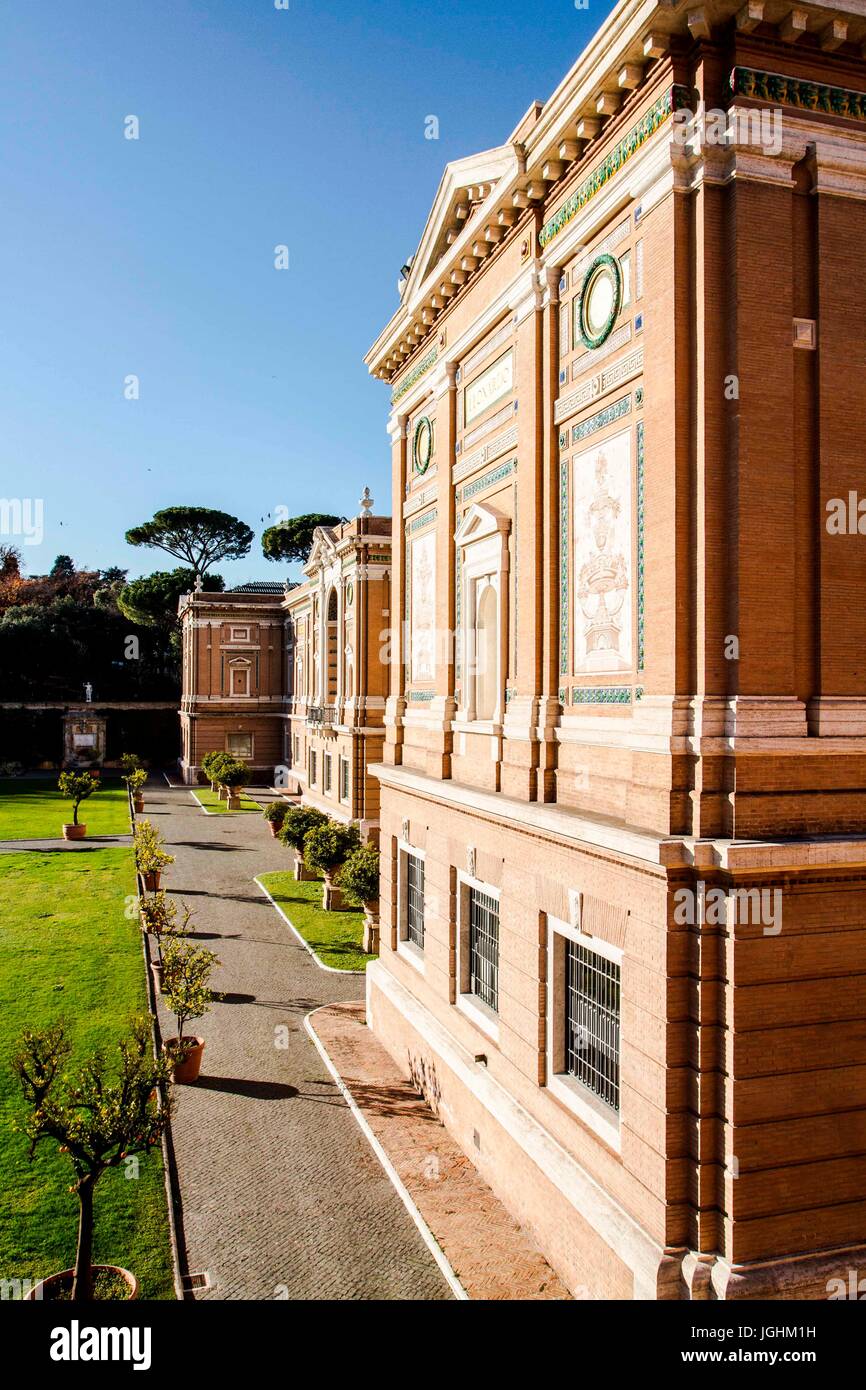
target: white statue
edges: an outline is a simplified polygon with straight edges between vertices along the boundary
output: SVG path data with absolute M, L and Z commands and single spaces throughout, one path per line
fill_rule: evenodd
M 85 693 L 85 699 L 88 704 L 92 701 L 92 696 L 93 688 L 91 683 L 87 682 L 84 687 Z

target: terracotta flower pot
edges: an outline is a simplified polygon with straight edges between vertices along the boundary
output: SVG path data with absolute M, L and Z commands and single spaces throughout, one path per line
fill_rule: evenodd
M 147 891 L 158 891 L 161 877 L 161 871 L 156 871 L 144 872 L 142 875 L 144 886 Z
M 157 996 L 161 995 L 162 990 L 163 972 L 163 966 L 157 962 L 152 962 L 151 967 L 154 983 L 154 991 Z
M 145 807 L 144 798 L 143 794 L 137 794 L 133 796 L 133 803 L 135 812 L 140 813 L 144 811 Z
M 271 835 L 273 838 L 277 838 L 280 828 L 280 822 L 270 821 L 268 823 Z
M 65 1288 L 71 1288 L 74 1277 L 74 1269 L 69 1269 L 49 1276 L 34 1286 L 25 1296 L 26 1301 L 52 1301 L 56 1299 L 57 1293 Z M 91 1271 L 94 1276 L 101 1272 L 107 1272 L 120 1276 L 129 1288 L 128 1301 L 137 1299 L 139 1290 L 139 1282 L 131 1272 L 121 1267 L 112 1265 L 91 1265 Z
M 231 811 L 239 811 L 241 808 L 241 799 L 240 794 L 230 793 L 227 800 L 227 808 Z
M 178 1041 L 177 1037 L 164 1039 L 164 1049 L 172 1064 L 171 1081 L 177 1084 L 189 1084 L 197 1080 L 200 1072 L 205 1044 L 205 1039 L 196 1037 L 183 1040 L 183 1057 L 179 1057 L 176 1052 Z
M 64 839 L 69 840 L 81 840 L 85 838 L 87 828 L 86 824 L 78 824 L 64 823 L 62 827 L 62 834 Z

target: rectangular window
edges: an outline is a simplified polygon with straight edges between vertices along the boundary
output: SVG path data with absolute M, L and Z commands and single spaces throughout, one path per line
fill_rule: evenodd
M 493 896 L 470 886 L 468 896 L 469 938 L 469 992 L 495 1012 L 498 1008 L 499 930 L 499 903 Z
M 619 1112 L 620 1086 L 620 965 L 577 941 L 569 940 L 565 943 L 565 976 L 564 1007 L 565 1013 L 564 1070 L 613 1110 Z
M 323 754 L 323 788 L 326 793 L 331 792 L 332 776 L 332 758 L 330 754 Z
M 252 733 L 236 732 L 227 734 L 226 741 L 226 751 L 235 757 L 247 759 L 253 756 L 253 738 Z
M 345 758 L 340 758 L 340 799 L 344 801 L 349 801 L 349 761 Z
M 311 785 L 314 785 L 316 781 L 317 768 L 316 767 L 317 756 L 315 751 L 311 750 L 309 754 L 309 780 Z
M 424 860 L 416 855 L 406 852 L 405 857 L 406 891 L 405 914 L 405 939 L 419 950 L 424 950 Z

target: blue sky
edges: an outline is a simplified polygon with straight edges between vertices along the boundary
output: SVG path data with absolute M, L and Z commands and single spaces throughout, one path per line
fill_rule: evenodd
M 27 573 L 44 572 L 60 551 L 91 568 L 121 565 L 136 574 L 172 565 L 167 556 L 126 546 L 123 532 L 164 505 L 190 503 L 228 510 L 252 525 L 257 537 L 248 559 L 220 567 L 229 582 L 281 577 L 283 570 L 262 559 L 258 536 L 277 506 L 351 514 L 366 483 L 381 512 L 390 511 L 387 387 L 368 376 L 362 356 L 395 308 L 398 269 L 416 246 L 446 161 L 502 143 L 533 99 L 546 99 L 612 6 L 601 0 L 580 11 L 571 0 L 291 0 L 287 12 L 268 0 L 30 1 L 6 2 L 0 23 L 0 272 L 3 304 L 0 345 L 0 496 L 44 499 L 44 542 L 21 546 Z M 274 270 L 274 246 L 289 246 L 290 269 Z M 440 140 L 424 139 L 425 118 L 438 116 Z M 123 138 L 128 115 L 139 117 L 139 140 Z M 124 380 L 139 377 L 139 400 L 124 399 Z

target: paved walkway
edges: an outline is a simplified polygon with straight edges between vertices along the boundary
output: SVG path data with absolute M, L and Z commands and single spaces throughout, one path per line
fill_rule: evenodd
M 312 1015 L 309 1023 L 377 1141 L 381 1145 L 471 1300 L 566 1300 L 572 1297 L 525 1229 L 517 1224 L 417 1091 L 404 1077 L 365 1022 L 362 1002 L 330 1004 Z
M 172 1131 L 182 1197 L 181 1234 L 189 1273 L 207 1272 L 211 1287 L 195 1292 L 196 1299 L 450 1299 L 451 1291 L 303 1027 L 304 1016 L 319 1005 L 363 997 L 363 978 L 324 973 L 295 939 L 252 881 L 255 874 L 288 867 L 289 858 L 256 813 L 206 817 L 185 789 L 148 786 L 145 816 L 162 830 L 177 861 L 166 873 L 164 886 L 193 909 L 196 938 L 217 952 L 222 963 L 213 985 L 227 994 L 194 1028 L 207 1042 L 200 1082 L 174 1090 L 178 1103 Z M 165 1036 L 174 1032 L 174 1021 L 160 1004 L 160 1025 Z

